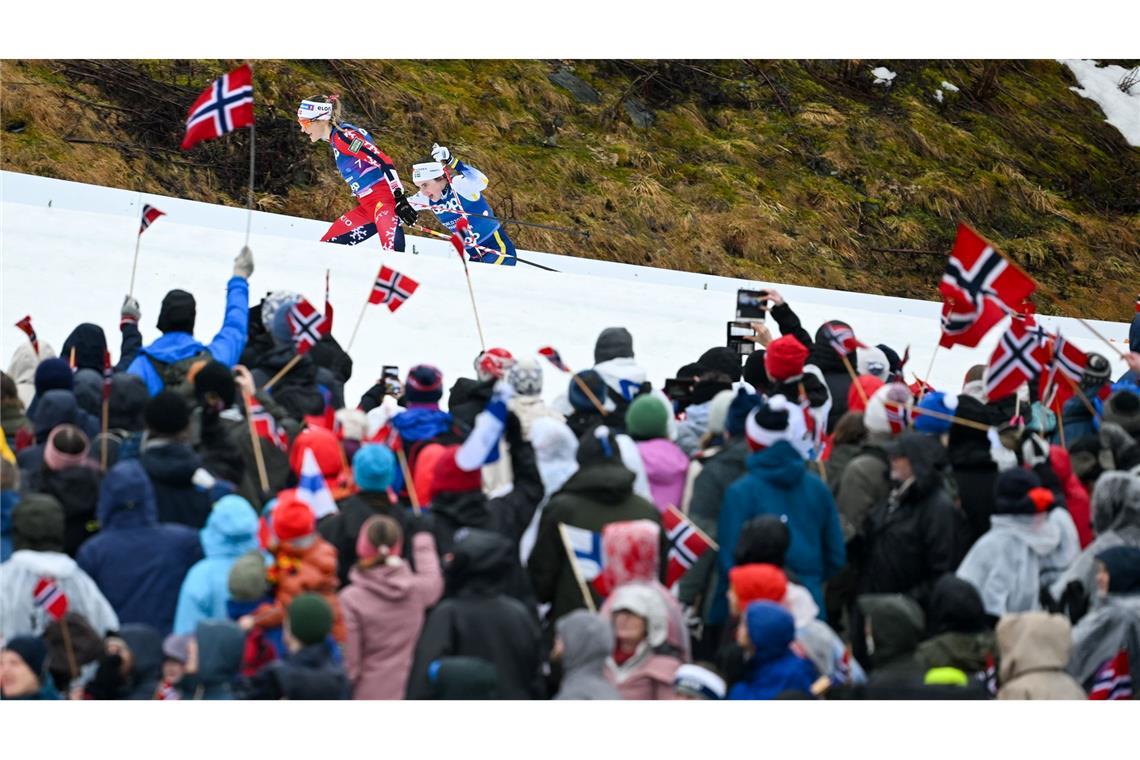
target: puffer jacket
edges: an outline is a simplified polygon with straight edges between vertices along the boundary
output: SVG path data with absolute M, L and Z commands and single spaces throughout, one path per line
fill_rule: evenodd
M 1085 700 L 1086 696 L 1080 685 L 1065 671 L 1072 647 L 1071 626 L 1067 619 L 1060 615 L 1037 612 L 1006 615 L 999 621 L 996 631 L 1001 660 L 999 678 L 1001 686 L 997 695 L 997 699 L 1026 700 L 1059 699 Z
M 119 629 L 120 623 L 114 609 L 95 583 L 71 557 L 59 552 L 18 549 L 0 567 L 0 639 L 7 640 L 19 635 L 42 635 L 51 620 L 46 611 L 34 605 L 34 590 L 41 577 L 53 578 L 60 589 L 68 598 L 69 610 L 81 614 L 101 636 Z

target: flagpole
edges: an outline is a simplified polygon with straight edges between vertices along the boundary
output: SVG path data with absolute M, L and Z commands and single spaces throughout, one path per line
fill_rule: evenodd
M 927 386 L 932 385 L 930 382 L 930 378 L 935 360 L 939 349 L 941 347 L 941 343 L 937 343 L 934 349 L 925 377 L 919 379 L 921 383 L 919 402 L 921 402 L 925 395 Z
M 584 381 L 566 365 L 564 365 L 574 381 L 591 402 L 601 415 L 605 416 L 607 413 L 602 403 Z
M 59 620 L 63 642 L 70 672 L 69 691 L 71 687 L 70 681 L 74 681 L 79 675 L 79 670 L 67 622 L 66 612 Z
M 559 523 L 558 528 L 574 577 L 586 603 L 587 607 L 591 613 L 596 613 L 597 609 L 592 597 L 581 575 L 577 564 L 576 557 L 565 530 L 565 524 Z
M 243 385 L 242 390 L 243 401 L 246 413 L 248 430 L 250 435 L 262 493 L 262 498 L 269 495 L 270 490 L 266 467 L 253 415 L 251 395 Z
M 366 311 L 371 300 L 366 299 L 362 307 L 348 343 L 344 350 L 347 354 L 351 350 Z
M 867 394 L 861 383 L 858 382 L 856 373 L 849 360 L 846 354 L 839 354 L 847 371 L 851 378 L 853 384 L 856 388 L 859 395 L 865 407 L 869 402 Z
M 141 193 L 139 194 L 140 204 L 140 228 L 137 232 L 136 237 L 136 244 L 132 266 L 129 291 L 128 296 L 133 296 L 133 290 L 136 278 L 137 264 L 139 255 L 141 239 Z
M 251 121 L 250 128 L 250 150 L 249 173 L 249 184 L 247 206 L 247 226 L 245 236 L 245 247 L 249 246 L 254 199 L 255 148 L 255 121 Z
M 697 526 L 695 522 L 683 514 L 678 508 L 673 505 L 669 505 L 666 510 L 674 513 L 674 515 L 689 523 L 692 528 L 697 535 L 708 544 L 710 549 L 719 552 L 719 545 Z
M 262 386 L 262 390 L 267 391 L 293 369 L 301 359 L 303 355 L 299 352 L 292 357 L 289 362 L 285 365 L 266 383 Z
M 412 477 L 403 447 L 403 442 L 401 439 L 401 445 L 396 451 L 397 457 L 404 477 L 405 485 L 411 501 L 415 515 L 420 516 L 423 512 L 415 488 L 414 481 Z

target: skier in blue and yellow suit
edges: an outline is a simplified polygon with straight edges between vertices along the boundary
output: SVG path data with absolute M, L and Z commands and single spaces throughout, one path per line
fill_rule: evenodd
M 483 173 L 452 156 L 448 148 L 435 144 L 432 149 L 432 159 L 413 165 L 413 181 L 420 191 L 408 199 L 413 208 L 420 210 L 430 210 L 444 226 L 455 234 L 460 219 L 466 218 L 470 225 L 460 233 L 470 260 L 513 267 L 516 263 L 516 249 L 483 195 L 483 191 L 488 185 L 488 179 Z

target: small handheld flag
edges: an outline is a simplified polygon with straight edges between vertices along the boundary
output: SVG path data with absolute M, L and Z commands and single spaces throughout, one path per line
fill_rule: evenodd
M 14 325 L 26 334 L 30 342 L 37 357 L 39 357 L 38 339 L 32 325 L 30 315 L 25 316 Z
M 418 288 L 419 283 L 405 275 L 401 274 L 386 266 L 382 266 L 374 283 L 369 299 L 369 303 L 376 304 L 386 304 L 391 312 L 395 312 Z
M 54 579 L 46 577 L 41 577 L 33 588 L 33 600 L 36 607 L 43 610 L 54 620 L 62 620 L 68 609 L 68 599 L 66 595 L 60 588 Z
M 144 204 L 142 211 L 139 233 L 141 235 L 152 223 L 166 213 L 148 204 Z
M 538 353 L 545 358 L 554 366 L 558 369 L 564 372 L 570 373 L 571 369 L 564 363 L 558 351 L 553 346 L 546 346 L 539 349 Z
M 254 124 L 252 71 L 247 63 L 224 75 L 210 84 L 200 95 L 188 111 L 185 136 L 181 146 L 181 150 L 188 150 L 201 141 L 218 138 L 234 130 Z

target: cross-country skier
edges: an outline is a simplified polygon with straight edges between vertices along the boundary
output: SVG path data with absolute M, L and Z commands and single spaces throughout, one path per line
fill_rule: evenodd
M 379 234 L 382 247 L 387 250 L 403 250 L 403 233 L 398 222 L 410 225 L 417 223 L 418 215 L 406 196 L 395 166 L 389 157 L 377 148 L 367 131 L 342 120 L 341 106 L 336 96 L 320 96 L 316 98 L 303 100 L 298 108 L 297 117 L 303 132 L 314 142 L 321 140 L 330 142 L 337 168 L 359 202 L 358 206 L 338 219 L 322 237 L 322 241 L 353 245 L 362 242 L 373 234 Z
M 468 221 L 466 229 L 459 231 L 471 261 L 511 266 L 516 264 L 515 247 L 494 215 L 482 192 L 488 185 L 488 179 L 483 173 L 452 156 L 449 148 L 434 144 L 430 157 L 413 166 L 413 180 L 420 192 L 410 197 L 409 201 L 414 208 L 431 210 L 442 224 L 454 233 L 462 218 Z

